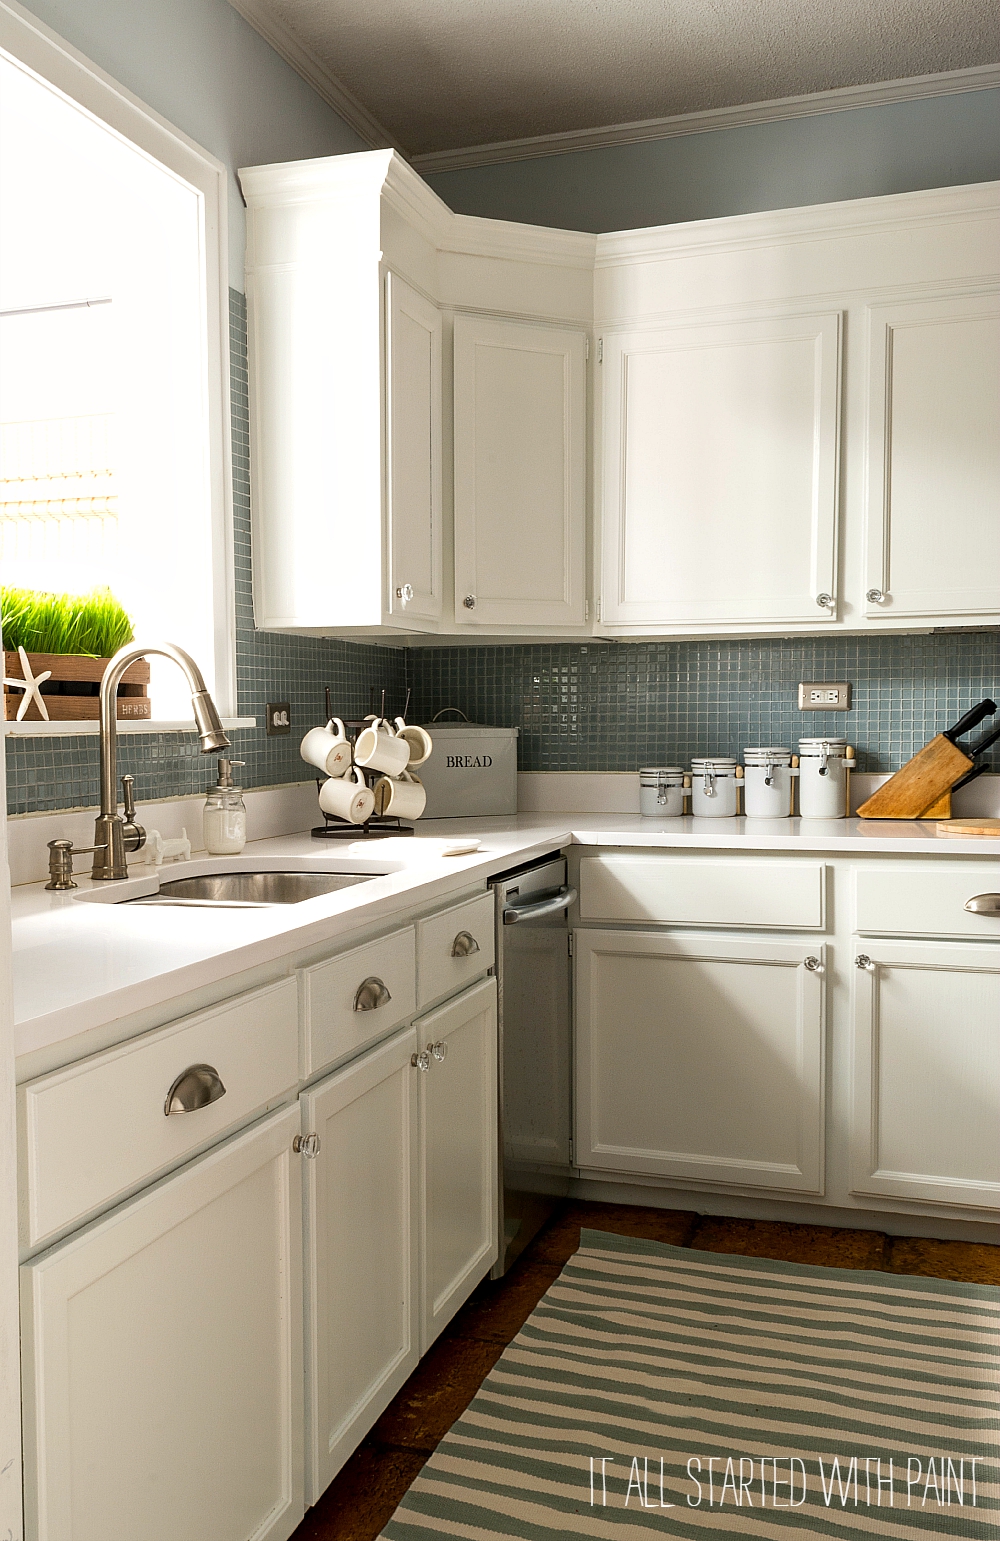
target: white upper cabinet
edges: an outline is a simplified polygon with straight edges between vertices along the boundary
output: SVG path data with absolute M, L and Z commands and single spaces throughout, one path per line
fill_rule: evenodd
M 495 629 L 513 624 L 531 627 L 583 627 L 586 621 L 585 529 L 586 423 L 585 332 L 460 313 L 454 319 L 455 617 L 457 624 Z
M 440 311 L 395 274 L 386 275 L 386 482 L 385 486 L 389 573 L 388 610 L 403 623 L 417 621 L 438 622 L 442 609 L 441 320 Z
M 604 338 L 604 477 L 602 618 L 606 625 L 639 627 L 829 621 L 835 618 L 840 362 L 840 315 L 831 312 L 713 325 L 631 330 Z
M 964 619 L 1000 609 L 1000 291 L 873 305 L 868 314 L 869 373 L 865 606 L 866 614 Z

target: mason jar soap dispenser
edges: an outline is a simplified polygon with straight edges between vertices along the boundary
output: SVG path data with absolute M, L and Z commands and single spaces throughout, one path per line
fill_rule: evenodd
M 204 811 L 203 827 L 204 845 L 208 854 L 237 855 L 243 851 L 247 837 L 247 817 L 241 787 L 233 784 L 232 767 L 245 763 L 221 758 L 218 761 L 218 779 L 216 785 L 209 788 Z

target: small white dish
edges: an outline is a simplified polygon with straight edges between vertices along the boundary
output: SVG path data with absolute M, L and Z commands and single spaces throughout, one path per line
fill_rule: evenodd
M 480 850 L 481 843 L 479 839 L 468 838 L 446 841 L 441 852 L 442 856 L 455 856 L 474 853 Z

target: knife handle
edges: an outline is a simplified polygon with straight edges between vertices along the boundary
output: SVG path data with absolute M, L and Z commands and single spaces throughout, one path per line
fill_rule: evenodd
M 971 709 L 951 728 L 945 731 L 943 736 L 953 742 L 958 738 L 969 732 L 987 717 L 997 712 L 997 704 L 991 699 L 986 699 Z

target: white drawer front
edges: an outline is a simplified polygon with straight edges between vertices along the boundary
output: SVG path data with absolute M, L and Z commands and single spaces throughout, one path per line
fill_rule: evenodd
M 855 869 L 856 930 L 863 934 L 955 937 L 977 940 L 1000 940 L 1000 863 L 969 862 L 935 860 L 924 863 L 880 863 Z M 975 897 L 992 895 L 996 914 L 969 912 L 964 905 Z
M 22 1179 L 27 1189 L 22 1206 L 22 1244 L 32 1247 L 91 1212 L 112 1203 L 286 1093 L 298 1080 L 297 990 L 294 979 L 286 979 L 22 1086 L 18 1100 Z M 191 1066 L 212 1066 L 226 1090 L 217 1100 L 188 1112 L 165 1115 L 165 1101 L 174 1081 Z
M 345 1059 L 381 1037 L 414 1014 L 416 1008 L 415 985 L 415 940 L 412 926 L 303 971 L 305 1044 L 304 1051 L 304 1073 L 307 1078 L 329 1065 Z M 366 981 L 373 982 L 360 998 L 359 992 Z
M 495 907 L 493 893 L 486 893 L 419 922 L 417 928 L 417 1005 L 421 1009 L 456 992 L 493 967 L 495 951 L 494 914 Z
M 602 855 L 580 861 L 580 917 L 584 920 L 805 930 L 824 927 L 825 867 L 821 862 L 736 860 L 710 858 L 692 860 L 640 855 Z

